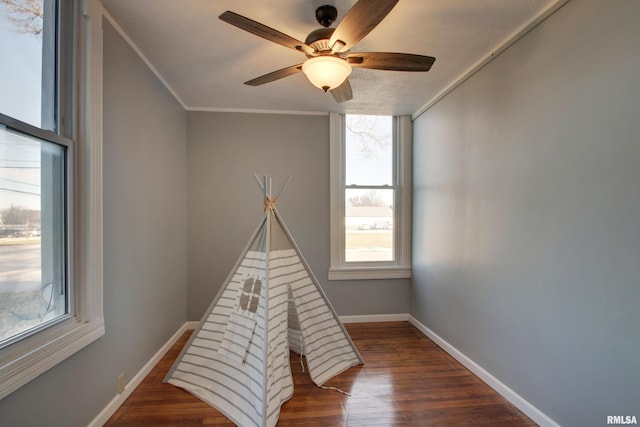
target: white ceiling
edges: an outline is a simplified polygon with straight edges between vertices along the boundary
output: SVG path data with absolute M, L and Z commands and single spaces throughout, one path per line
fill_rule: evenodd
M 252 111 L 340 112 L 374 114 L 414 114 L 463 76 L 476 68 L 494 52 L 564 1 L 553 0 L 401 0 L 383 21 L 351 50 L 358 51 L 400 52 L 433 56 L 437 59 L 429 72 L 406 72 L 354 69 L 350 79 L 353 90 L 353 100 L 337 104 L 331 95 L 313 87 L 301 73 L 257 87 L 246 86 L 243 82 L 272 71 L 303 62 L 306 58 L 303 54 L 250 34 L 218 19 L 222 12 L 229 10 L 253 19 L 302 41 L 307 34 L 320 26 L 315 19 L 315 8 L 323 4 L 332 4 L 338 8 L 338 22 L 357 0 L 227 0 L 103 0 L 107 15 L 136 47 L 184 107 L 189 110 Z

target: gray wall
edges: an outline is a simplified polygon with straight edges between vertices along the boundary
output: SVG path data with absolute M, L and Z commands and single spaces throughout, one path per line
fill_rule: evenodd
M 329 116 L 189 112 L 188 117 L 188 136 L 189 288 L 188 319 L 199 320 L 227 276 L 262 216 L 262 196 L 253 174 L 272 176 L 274 191 L 278 191 L 290 174 L 293 178 L 278 204 L 278 208 L 307 261 L 338 313 L 344 315 L 408 313 L 410 288 L 408 280 L 328 281 L 329 251 Z
M 583 0 L 569 3 L 417 119 L 414 124 L 414 278 L 411 305 L 411 314 L 562 426 L 606 425 L 606 415 L 640 415 L 640 156 L 640 25 L 640 2 L 632 0 L 610 2 Z
M 117 377 L 122 371 L 129 381 L 178 329 L 186 319 L 187 246 L 186 205 L 186 114 L 111 26 L 105 23 L 104 40 L 104 310 L 106 333 L 104 337 L 0 401 L 0 426 L 86 426 L 109 402 L 117 393 Z

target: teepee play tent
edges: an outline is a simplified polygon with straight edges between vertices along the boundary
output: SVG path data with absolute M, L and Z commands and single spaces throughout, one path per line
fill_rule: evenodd
M 266 178 L 261 181 L 256 177 L 264 193 L 264 216 L 226 280 L 166 377 L 164 381 L 186 390 L 213 406 L 239 426 L 274 426 L 278 421 L 281 405 L 293 396 L 294 389 L 289 360 L 291 350 L 305 356 L 311 380 L 319 386 L 349 368 L 364 362 L 283 222 L 275 206 L 278 197 L 271 199 L 271 180 Z

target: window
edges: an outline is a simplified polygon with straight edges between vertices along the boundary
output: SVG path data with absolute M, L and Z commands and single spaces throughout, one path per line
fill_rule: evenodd
M 409 117 L 376 116 L 368 115 L 344 115 L 330 113 L 331 131 L 331 267 L 329 273 L 329 280 L 350 279 L 406 278 L 411 276 L 410 257 L 410 239 L 411 135 L 411 123 Z
M 104 334 L 101 297 L 101 209 L 100 106 L 101 99 L 100 62 L 100 14 L 97 0 L 3 0 L 0 4 L 0 103 L 0 399 Z

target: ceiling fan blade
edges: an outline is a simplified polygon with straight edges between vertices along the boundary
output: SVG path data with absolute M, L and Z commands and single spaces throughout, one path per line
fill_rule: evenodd
M 302 64 L 298 64 L 293 66 L 288 67 L 269 73 L 253 79 L 246 82 L 244 84 L 252 86 L 258 86 L 264 84 L 286 77 L 297 73 L 302 71 Z
M 382 70 L 403 71 L 429 71 L 435 60 L 435 57 L 419 55 L 402 53 L 368 52 L 363 52 L 359 53 L 350 53 L 346 58 L 350 65 L 355 68 L 362 68 Z
M 353 97 L 352 89 L 350 83 L 347 78 L 341 85 L 334 89 L 330 90 L 331 93 L 336 102 L 341 103 L 352 99 Z
M 303 52 L 308 55 L 312 55 L 314 53 L 314 49 L 302 42 L 272 28 L 243 16 L 230 11 L 226 11 L 219 16 L 221 20 L 253 34 L 286 47 Z
M 329 45 L 334 52 L 345 52 L 363 38 L 381 22 L 398 2 L 400 0 L 359 0 L 347 13 L 338 25 L 330 38 Z

